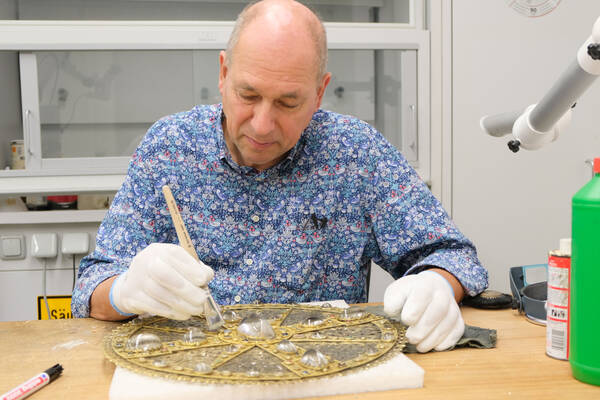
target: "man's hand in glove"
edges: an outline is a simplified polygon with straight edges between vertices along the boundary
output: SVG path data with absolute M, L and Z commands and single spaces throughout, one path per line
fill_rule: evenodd
M 194 315 L 202 315 L 208 293 L 204 288 L 214 276 L 213 270 L 202 262 L 198 262 L 180 246 L 172 244 L 160 243 L 152 243 L 134 257 L 128 270 L 113 281 L 110 291 L 110 299 L 112 307 L 122 315 L 147 314 L 158 315 L 179 320 L 185 320 Z
M 451 276 L 455 281 L 457 286 L 462 290 L 456 279 L 445 271 L 436 269 L 437 273 L 433 270 L 426 270 L 417 274 L 405 276 L 390 284 L 386 290 L 384 297 L 384 311 L 391 316 L 399 316 L 402 323 L 408 326 L 406 336 L 409 343 L 416 345 L 417 351 L 424 352 L 434 349 L 439 351 L 447 349 L 454 345 L 462 336 L 464 332 L 464 322 L 454 294 L 454 290 L 451 284 L 442 274 Z

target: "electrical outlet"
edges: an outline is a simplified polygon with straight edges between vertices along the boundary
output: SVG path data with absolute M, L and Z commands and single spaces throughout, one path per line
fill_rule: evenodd
M 57 256 L 57 242 L 58 242 L 56 233 L 37 233 L 32 235 L 31 248 L 31 256 L 38 258 L 52 258 Z
M 89 251 L 89 235 L 86 233 L 66 233 L 62 235 L 61 253 L 69 255 L 78 254 L 87 254 Z

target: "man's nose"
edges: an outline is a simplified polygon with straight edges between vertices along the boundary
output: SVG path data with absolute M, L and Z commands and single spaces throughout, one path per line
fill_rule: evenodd
M 261 102 L 254 107 L 254 113 L 251 124 L 253 129 L 256 134 L 262 135 L 269 134 L 274 128 L 274 117 L 273 112 L 272 105 L 267 102 Z

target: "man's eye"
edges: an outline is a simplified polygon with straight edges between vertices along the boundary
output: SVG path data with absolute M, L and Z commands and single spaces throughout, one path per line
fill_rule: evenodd
M 279 103 L 283 106 L 282 107 L 289 109 L 293 109 L 297 107 L 299 105 L 295 104 L 291 104 L 283 102 L 281 102 Z
M 240 96 L 243 100 L 248 101 L 253 101 L 257 99 L 259 97 L 255 95 L 252 95 L 240 94 Z

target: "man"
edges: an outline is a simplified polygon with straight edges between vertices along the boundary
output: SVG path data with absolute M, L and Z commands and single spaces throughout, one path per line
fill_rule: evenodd
M 219 304 L 262 302 L 297 302 L 338 299 L 354 302 L 366 302 L 366 277 L 371 259 L 399 279 L 386 288 L 384 310 L 410 326 L 406 335 L 419 351 L 442 350 L 454 345 L 463 333 L 464 324 L 457 304 L 465 294 L 476 295 L 487 286 L 487 273 L 479 264 L 474 247 L 454 226 L 443 209 L 402 156 L 374 128 L 359 120 L 318 109 L 331 76 L 326 71 L 327 48 L 323 24 L 309 9 L 292 0 L 265 0 L 246 8 L 239 17 L 225 52 L 221 52 L 219 84 L 223 105 L 203 106 L 159 120 L 148 132 L 133 156 L 126 179 L 98 232 L 96 251 L 82 261 L 72 305 L 74 315 L 116 320 L 145 312 L 182 320 L 202 313 L 207 284 Z M 177 244 L 175 231 L 160 191 L 165 183 L 171 187 L 202 263 L 198 263 Z

